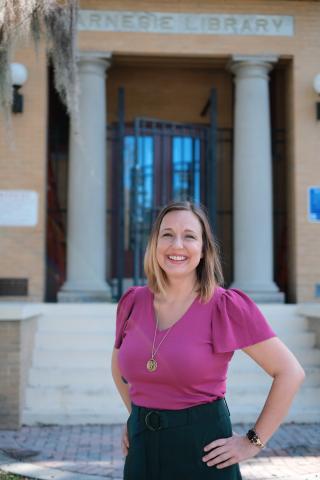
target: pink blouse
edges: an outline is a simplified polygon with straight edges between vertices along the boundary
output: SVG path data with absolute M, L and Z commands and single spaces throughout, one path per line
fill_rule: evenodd
M 211 299 L 206 303 L 201 303 L 197 297 L 186 312 L 173 326 L 155 356 L 159 367 L 153 372 L 148 371 L 146 365 L 151 356 L 156 322 L 153 304 L 153 294 L 148 287 L 132 287 L 121 297 L 117 311 L 115 348 L 119 349 L 118 361 L 121 373 L 130 385 L 130 397 L 134 404 L 151 408 L 168 409 L 181 409 L 209 402 L 225 396 L 228 365 L 235 351 L 270 338 L 276 335 L 254 302 L 243 292 L 237 289 L 217 287 Z M 157 329 L 155 350 L 169 329 L 162 330 Z

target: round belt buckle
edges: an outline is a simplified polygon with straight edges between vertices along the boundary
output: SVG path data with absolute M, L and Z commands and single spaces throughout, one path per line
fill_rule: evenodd
M 152 414 L 156 414 L 157 415 L 159 420 L 161 419 L 159 412 L 155 411 L 149 411 L 145 417 L 145 423 L 149 430 L 156 431 L 161 429 L 160 420 L 158 427 L 154 427 L 153 425 L 149 423 L 149 418 Z

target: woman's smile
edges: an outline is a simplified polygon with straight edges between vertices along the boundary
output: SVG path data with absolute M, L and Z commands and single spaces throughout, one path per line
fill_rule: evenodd
M 175 263 L 180 264 L 186 261 L 187 259 L 187 257 L 186 256 L 178 255 L 168 255 L 168 257 L 167 257 L 171 262 Z

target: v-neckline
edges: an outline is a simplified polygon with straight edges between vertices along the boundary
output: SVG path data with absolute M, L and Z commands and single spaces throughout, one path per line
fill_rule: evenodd
M 187 315 L 193 307 L 198 300 L 199 299 L 199 295 L 197 295 L 194 299 L 193 301 L 182 315 L 170 326 L 164 329 L 159 329 L 159 327 L 156 327 L 157 334 L 158 333 L 167 332 L 170 328 L 181 322 Z M 152 316 L 153 324 L 155 327 L 157 324 L 156 314 L 154 306 L 154 293 L 148 288 L 150 294 L 149 299 L 150 297 L 150 304 Z

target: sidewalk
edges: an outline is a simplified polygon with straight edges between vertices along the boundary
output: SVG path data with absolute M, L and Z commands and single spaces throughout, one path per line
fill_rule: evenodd
M 120 445 L 122 425 L 95 425 L 93 426 L 58 426 L 24 427 L 19 431 L 0 431 L 0 470 L 16 473 L 44 480 L 98 480 L 107 479 L 122 480 L 123 458 Z M 288 424 L 281 427 L 269 442 L 267 447 L 257 456 L 240 464 L 243 480 L 320 480 L 320 423 L 316 424 Z M 241 434 L 248 430 L 249 425 L 239 424 L 233 426 L 234 431 Z

